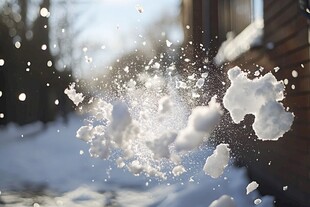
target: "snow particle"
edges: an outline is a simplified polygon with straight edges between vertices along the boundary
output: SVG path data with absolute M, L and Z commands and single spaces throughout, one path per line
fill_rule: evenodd
M 21 101 L 25 101 L 26 99 L 26 94 L 25 93 L 21 93 L 20 95 L 19 93 L 18 99 Z
M 144 8 L 140 5 L 138 5 L 140 4 L 136 5 L 136 9 L 139 13 L 143 13 L 144 12 Z
M 47 48 L 47 45 L 45 44 L 44 43 L 41 47 L 41 48 L 44 52 Z
M 41 206 L 37 203 L 35 203 L 34 202 L 33 207 L 39 207 Z
M 86 55 L 84 58 L 85 58 L 85 62 L 87 63 L 91 63 L 93 61 L 92 57 L 90 57 Z
M 188 79 L 191 80 L 195 80 L 196 78 L 195 79 L 196 74 L 194 72 L 192 75 L 188 76 Z
M 291 86 L 292 91 L 293 90 L 295 90 L 295 85 L 293 83 Z
M 156 62 L 155 62 L 153 66 L 152 67 L 152 68 L 157 69 L 161 68 L 160 67 L 160 63 Z
M 284 79 L 283 82 L 285 85 L 288 85 L 289 82 L 288 79 Z
M 186 25 L 186 29 L 190 29 L 190 26 L 188 25 Z
M 127 74 L 129 71 L 129 67 L 127 66 L 123 69 Z
M 42 17 L 49 17 L 50 15 L 50 11 L 49 13 L 48 9 L 43 7 L 42 9 L 41 7 L 40 14 Z
M 254 202 L 255 205 L 259 205 L 262 201 L 262 200 L 258 198 L 259 199 L 255 199 Z
M 3 94 L 1 90 L 0 92 L 0 97 L 2 97 L 2 93 Z
M 0 113 L 0 119 L 3 119 L 5 117 L 4 114 L 5 113 Z
M 3 66 L 5 62 L 4 59 L 0 59 L 0 66 Z
M 54 105 L 59 105 L 59 100 L 57 98 L 54 103 L 56 104 Z
M 287 191 L 288 190 L 288 186 L 283 186 L 283 191 Z
M 254 76 L 259 76 L 260 75 L 260 71 L 256 70 L 258 71 L 255 71 Z
M 301 67 L 304 68 L 304 64 L 301 64 Z
M 179 166 L 175 166 L 172 171 L 173 175 L 175 176 L 179 176 L 187 171 L 185 169 L 182 165 L 177 165 Z
M 122 168 L 126 165 L 125 164 L 122 158 L 120 157 L 116 159 L 116 163 L 118 168 Z
M 247 195 L 253 191 L 258 188 L 259 184 L 255 181 L 253 181 L 247 185 L 246 189 L 246 193 Z
M 199 78 L 201 79 L 197 79 L 199 80 L 197 81 L 195 86 L 199 88 L 202 88 L 203 84 L 204 86 L 205 80 L 204 78 Z
M 173 44 L 168 40 L 166 40 L 166 44 L 168 48 L 169 47 Z
M 208 72 L 205 72 L 201 74 L 202 79 L 203 78 L 207 78 L 208 76 Z
M 293 70 L 292 73 L 292 77 L 297 78 L 298 76 L 298 72 L 295 70 Z
M 274 67 L 274 71 L 277 72 L 280 70 L 280 67 L 276 66 L 278 67 Z
M 82 150 L 80 150 L 79 154 L 82 155 L 84 154 L 84 151 Z
M 18 41 L 16 41 L 14 45 L 18 50 L 21 46 L 21 43 Z
M 50 67 L 53 65 L 52 61 L 50 60 L 48 61 L 47 62 L 47 66 Z
M 70 100 L 72 100 L 75 105 L 78 106 L 84 99 L 84 97 L 82 93 L 76 93 L 75 87 L 75 83 L 73 82 L 70 86 L 69 84 L 69 88 L 66 88 L 64 91 L 64 93 L 68 96 Z

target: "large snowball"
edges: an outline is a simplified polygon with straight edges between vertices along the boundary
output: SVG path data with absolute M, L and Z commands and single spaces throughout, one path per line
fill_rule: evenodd
M 227 90 L 223 100 L 224 107 L 230 112 L 231 117 L 235 123 L 239 123 L 243 120 L 245 115 L 249 114 L 253 114 L 255 117 L 253 128 L 259 139 L 266 140 L 276 140 L 289 130 L 292 124 L 294 115 L 292 113 L 285 111 L 285 110 L 281 102 L 284 98 L 284 85 L 282 81 L 277 81 L 275 77 L 270 73 L 258 78 L 252 80 L 248 79 L 247 74 L 242 72 L 240 68 L 236 66 L 228 71 L 228 76 L 231 82 L 231 86 Z

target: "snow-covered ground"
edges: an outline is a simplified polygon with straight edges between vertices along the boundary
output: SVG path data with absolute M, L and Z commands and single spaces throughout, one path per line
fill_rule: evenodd
M 203 171 L 176 179 L 161 181 L 146 176 L 134 176 L 126 170 L 116 168 L 114 162 L 91 158 L 88 152 L 89 145 L 75 137 L 76 132 L 82 124 L 84 117 L 71 114 L 67 125 L 60 119 L 45 128 L 39 123 L 21 127 L 11 124 L 7 127 L 0 129 L 0 206 L 68 206 L 72 207 L 85 206 L 132 206 L 189 207 L 208 206 L 217 207 L 225 205 L 229 207 L 245 207 L 255 206 L 261 198 L 262 202 L 256 206 L 266 207 L 273 206 L 273 198 L 268 196 L 262 198 L 256 189 L 247 195 L 246 187 L 251 182 L 246 175 L 246 169 L 242 169 L 229 165 L 225 170 L 223 175 L 216 179 L 206 175 Z M 209 155 L 213 152 L 210 149 Z

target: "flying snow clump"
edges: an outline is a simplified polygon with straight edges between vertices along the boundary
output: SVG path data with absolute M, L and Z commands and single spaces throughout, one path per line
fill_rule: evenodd
M 259 184 L 255 181 L 253 181 L 247 185 L 246 189 L 246 193 L 247 195 L 258 188 Z
M 247 74 L 248 73 L 242 72 L 240 68 L 236 66 L 228 71 L 228 76 L 231 82 L 231 86 L 227 90 L 223 100 L 224 107 L 230 112 L 231 117 L 236 124 L 240 123 L 244 118 L 246 114 L 253 114 L 255 118 L 253 125 L 254 130 L 259 139 L 264 140 L 277 140 L 285 134 L 291 127 L 294 117 L 293 113 L 287 112 L 281 102 L 284 98 L 284 85 L 282 81 L 277 81 L 275 77 L 270 73 L 252 80 L 248 79 Z
M 64 91 L 64 93 L 68 96 L 70 100 L 72 100 L 75 105 L 78 106 L 84 99 L 84 97 L 82 93 L 76 93 L 75 87 L 75 83 L 73 82 L 71 85 L 70 84 L 68 89 L 67 87 Z
M 166 44 L 168 48 L 169 47 L 173 44 L 168 40 L 166 40 Z
M 207 140 L 219 122 L 223 112 L 220 105 L 216 100 L 216 96 L 214 96 L 208 104 L 208 106 L 199 106 L 193 109 L 191 114 L 189 117 L 187 125 L 185 128 L 181 130 L 176 139 L 175 143 L 177 151 L 188 151 L 192 150 L 196 148 L 204 142 L 204 140 Z
M 196 87 L 201 88 L 203 87 L 201 86 L 203 86 L 205 82 L 204 78 L 202 78 L 198 79 L 198 81 L 196 83 Z
M 76 133 L 76 137 L 82 139 L 82 140 L 87 142 L 91 140 L 93 138 L 93 134 L 92 132 L 93 126 L 91 125 L 86 125 L 88 126 L 84 126 L 80 127 Z
M 185 168 L 184 158 L 204 145 L 218 125 L 224 112 L 215 94 L 207 104 L 193 107 L 187 101 L 193 97 L 205 97 L 204 85 L 207 81 L 208 71 L 201 74 L 193 74 L 184 79 L 178 76 L 173 76 L 172 71 L 176 69 L 174 65 L 166 66 L 157 58 L 153 58 L 145 67 L 146 71 L 126 82 L 121 79 L 113 80 L 125 93 L 120 97 L 100 96 L 92 97 L 87 108 L 90 116 L 85 120 L 86 124 L 77 131 L 76 136 L 88 144 L 90 156 L 103 159 L 114 159 L 117 167 L 127 170 L 136 176 L 143 175 L 157 177 L 164 180 L 171 176 L 179 176 L 185 173 L 192 173 L 195 169 L 191 167 Z M 240 68 L 236 67 L 229 70 L 228 74 L 231 84 L 224 97 L 223 104 L 230 114 L 235 123 L 240 123 L 246 114 L 252 114 L 256 117 L 252 127 L 261 140 L 276 140 L 289 130 L 293 120 L 293 114 L 285 110 L 281 102 L 284 98 L 284 85 L 281 81 L 277 81 L 271 73 L 249 80 L 246 73 L 242 72 Z M 206 160 L 203 169 L 198 168 L 213 178 L 219 178 L 228 164 L 230 156 L 230 150 L 227 144 L 219 144 L 211 155 Z M 77 107 L 84 99 L 83 93 L 76 93 L 74 82 L 64 91 Z M 229 196 L 220 199 L 216 202 L 232 202 Z M 126 73 L 131 73 L 128 66 L 120 69 Z M 165 77 L 161 70 L 168 70 L 169 78 Z M 184 61 L 190 61 L 187 57 Z M 215 203 L 212 207 L 219 205 Z
M 208 157 L 203 168 L 204 172 L 213 178 L 217 178 L 223 174 L 224 170 L 228 165 L 230 154 L 230 149 L 228 148 L 228 144 L 219 144 L 214 151 L 212 155 Z
M 179 176 L 187 171 L 185 169 L 182 165 L 177 165 L 179 166 L 175 166 L 172 171 L 173 175 L 175 176 Z

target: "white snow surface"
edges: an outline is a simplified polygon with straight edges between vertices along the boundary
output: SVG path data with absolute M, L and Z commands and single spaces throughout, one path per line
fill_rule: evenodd
M 277 140 L 290 130 L 294 117 L 293 113 L 287 112 L 281 102 L 284 98 L 284 85 L 282 81 L 277 81 L 275 77 L 270 73 L 252 80 L 248 79 L 247 74 L 248 73 L 242 72 L 240 68 L 236 66 L 228 71 L 228 76 L 231 82 L 231 86 L 227 90 L 223 100 L 224 107 L 229 111 L 232 119 L 237 124 L 243 121 L 245 115 L 249 114 L 253 114 L 255 117 L 253 128 L 258 138 L 262 140 Z
M 212 155 L 208 157 L 203 168 L 204 172 L 213 178 L 217 178 L 223 174 L 224 170 L 228 165 L 229 160 L 230 156 L 230 149 L 228 148 L 228 144 L 219 144 L 214 151 Z
M 209 207 L 236 207 L 236 206 L 232 197 L 225 195 L 221 196 L 218 200 L 213 201 Z
M 243 192 L 249 181 L 244 168 L 239 169 L 229 165 L 227 171 L 223 173 L 226 178 L 213 179 L 199 173 L 191 175 L 195 181 L 191 182 L 184 180 L 184 184 L 180 184 L 173 179 L 163 182 L 152 181 L 148 187 L 144 187 L 146 182 L 150 182 L 149 178 L 141 176 L 135 177 L 125 169 L 119 169 L 109 161 L 91 158 L 87 153 L 80 154 L 80 150 L 87 151 L 87 145 L 80 140 L 75 138 L 74 135 L 85 117 L 70 115 L 68 123 L 64 124 L 60 118 L 56 123 L 50 123 L 43 131 L 42 124 L 37 123 L 21 127 L 11 124 L 6 128 L 0 129 L 1 144 L 0 149 L 0 178 L 1 201 L 8 202 L 14 200 L 19 203 L 8 204 L 7 206 L 29 206 L 29 198 L 24 198 L 13 192 L 19 189 L 30 193 L 32 188 L 39 186 L 45 186 L 47 190 L 57 193 L 40 197 L 37 202 L 43 207 L 66 206 L 76 207 L 87 206 L 97 207 L 109 205 L 113 202 L 120 206 L 145 207 L 149 206 L 170 207 L 193 207 L 208 206 L 223 195 L 227 195 L 233 198 L 237 207 L 252 207 L 256 205 L 252 201 L 260 196 L 256 190 L 248 196 Z M 262 201 L 261 207 L 272 207 L 273 199 L 269 196 L 261 197 Z M 133 165 L 138 172 L 140 163 L 135 162 Z M 21 134 L 25 134 L 22 139 Z M 120 165 L 123 160 L 119 160 Z

